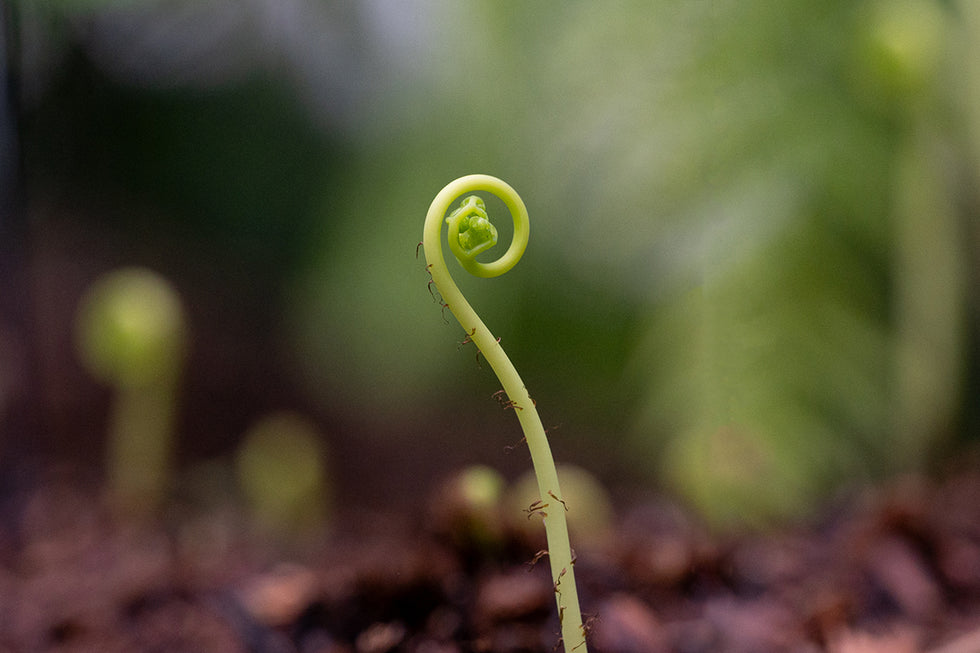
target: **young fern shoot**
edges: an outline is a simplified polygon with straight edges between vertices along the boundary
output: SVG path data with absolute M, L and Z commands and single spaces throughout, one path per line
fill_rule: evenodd
M 541 502 L 553 504 L 549 509 L 539 511 L 544 517 L 549 557 L 564 645 L 566 652 L 587 653 L 573 569 L 573 559 L 568 534 L 565 510 L 552 453 L 534 403 L 516 370 L 499 343 L 465 299 L 449 273 L 442 250 L 442 222 L 448 223 L 448 242 L 451 251 L 465 270 L 478 277 L 491 278 L 509 271 L 523 255 L 529 238 L 528 213 L 523 201 L 511 186 L 492 176 L 476 174 L 455 179 L 441 190 L 430 205 L 424 225 L 423 246 L 428 269 L 445 308 L 449 309 L 462 326 L 469 340 L 476 345 L 497 376 L 525 434 L 538 484 Z M 479 196 L 466 194 L 486 191 L 500 198 L 511 212 L 514 228 L 513 238 L 507 251 L 492 263 L 478 262 L 475 257 L 497 244 L 497 230 L 490 221 L 483 201 Z M 450 204 L 463 195 L 467 195 L 458 207 L 446 217 Z

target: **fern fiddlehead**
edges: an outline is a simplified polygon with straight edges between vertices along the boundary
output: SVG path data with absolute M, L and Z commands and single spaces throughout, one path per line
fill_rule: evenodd
M 574 573 L 565 512 L 567 508 L 561 494 L 553 457 L 536 407 L 519 375 L 497 340 L 465 299 L 449 273 L 442 250 L 442 223 L 448 223 L 448 241 L 450 249 L 463 268 L 475 276 L 486 278 L 498 276 L 510 270 L 521 258 L 528 242 L 529 226 L 527 210 L 522 200 L 513 188 L 498 178 L 476 174 L 462 177 L 451 182 L 439 192 L 429 207 L 424 226 L 423 245 L 428 270 L 446 308 L 450 310 L 496 374 L 522 427 L 531 456 L 540 495 L 534 512 L 543 514 L 551 570 L 565 650 L 587 653 Z M 497 232 L 490 220 L 483 201 L 476 192 L 488 192 L 500 198 L 511 213 L 514 226 L 513 238 L 506 252 L 492 263 L 477 262 L 476 257 L 497 244 Z M 446 217 L 452 202 L 465 195 L 461 204 Z

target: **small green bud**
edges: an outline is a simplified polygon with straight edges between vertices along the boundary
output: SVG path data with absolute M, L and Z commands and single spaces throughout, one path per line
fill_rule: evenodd
M 863 92 L 876 103 L 909 102 L 929 91 L 939 72 L 948 38 L 948 25 L 946 13 L 941 3 L 927 0 L 878 0 L 868 5 L 863 33 L 858 41 L 859 46 L 856 70 Z
M 462 200 L 459 207 L 453 211 L 447 219 L 447 223 L 451 221 L 458 216 L 467 216 L 471 214 L 475 214 L 485 218 L 487 217 L 486 209 L 484 200 L 480 197 L 476 195 L 470 195 Z M 461 226 L 460 231 L 465 231 Z
M 457 546 L 486 553 L 499 549 L 502 544 L 504 531 L 500 507 L 505 487 L 505 480 L 495 469 L 484 465 L 472 465 L 456 473 L 442 484 L 432 506 L 433 518 L 437 529 L 450 537 Z
M 91 373 L 102 381 L 129 387 L 144 386 L 173 375 L 182 357 L 185 345 L 185 320 L 178 293 L 168 281 L 155 272 L 142 268 L 124 268 L 107 274 L 92 285 L 81 302 L 78 314 L 76 335 L 78 348 L 82 361 Z
M 459 237 L 460 245 L 467 253 L 471 253 L 477 250 L 484 251 L 495 245 L 498 237 L 497 230 L 488 219 L 479 217 L 471 217 L 466 222 L 468 227 L 465 233 L 461 231 Z
M 497 243 L 498 237 L 497 230 L 490 221 L 485 207 L 485 203 L 479 196 L 471 195 L 462 200 L 460 206 L 449 215 L 446 220 L 449 225 L 456 225 L 458 243 L 464 255 L 471 258 L 493 247 Z

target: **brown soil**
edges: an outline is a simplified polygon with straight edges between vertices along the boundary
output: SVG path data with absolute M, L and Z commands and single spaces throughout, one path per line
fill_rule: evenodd
M 558 649 L 558 625 L 547 564 L 529 565 L 539 545 L 515 533 L 476 538 L 446 506 L 432 505 L 414 515 L 349 514 L 338 516 L 327 533 L 287 543 L 260 536 L 229 511 L 198 512 L 174 508 L 166 518 L 140 525 L 113 518 L 93 496 L 63 482 L 4 497 L 0 539 L 0 651 L 286 653 L 386 653 L 546 652 Z M 676 506 L 658 499 L 622 509 L 614 537 L 578 553 L 576 569 L 584 612 L 590 615 L 590 650 L 604 653 L 822 651 L 846 653 L 967 653 L 980 651 L 980 475 L 959 475 L 942 482 L 904 481 L 852 499 L 816 525 L 760 535 L 712 536 Z

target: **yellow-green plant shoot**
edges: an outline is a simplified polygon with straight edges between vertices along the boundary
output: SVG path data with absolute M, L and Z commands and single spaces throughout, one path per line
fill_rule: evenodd
M 114 386 L 116 391 L 110 420 L 108 444 L 108 475 L 113 506 L 128 516 L 152 516 L 165 500 L 171 480 L 178 383 L 186 347 L 186 320 L 179 295 L 170 282 L 155 272 L 144 268 L 121 268 L 102 277 L 88 289 L 79 306 L 76 327 L 77 345 L 82 362 L 95 377 Z
M 499 379 L 507 398 L 505 405 L 514 409 L 525 435 L 538 483 L 539 499 L 528 507 L 528 512 L 543 516 L 562 638 L 566 652 L 587 653 L 573 567 L 573 561 L 566 520 L 567 507 L 561 493 L 552 453 L 534 403 L 518 373 L 499 343 L 465 299 L 449 273 L 443 254 L 441 233 L 443 220 L 448 224 L 448 241 L 450 249 L 463 268 L 477 277 L 496 277 L 510 270 L 521 258 L 527 245 L 529 234 L 528 213 L 523 201 L 513 188 L 498 178 L 478 174 L 461 177 L 450 183 L 441 190 L 430 205 L 424 225 L 423 245 L 428 270 L 445 307 L 450 310 L 465 331 L 466 337 L 476 345 Z M 500 198 L 510 211 L 514 227 L 513 237 L 508 249 L 500 258 L 488 263 L 477 261 L 476 257 L 497 244 L 497 232 L 487 213 L 484 200 L 474 193 L 490 193 Z M 464 195 L 461 204 L 446 217 L 452 203 Z

